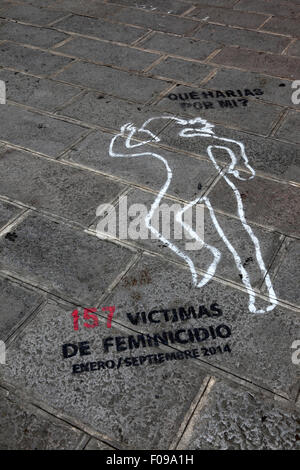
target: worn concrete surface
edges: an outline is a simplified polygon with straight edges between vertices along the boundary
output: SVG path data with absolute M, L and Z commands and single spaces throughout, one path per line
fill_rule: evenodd
M 300 94 L 292 82 L 300 79 L 300 6 L 297 0 L 55 0 L 0 0 L 0 78 L 6 85 L 6 104 L 0 104 L 0 339 L 6 343 L 6 361 L 0 360 L 0 449 L 74 449 L 99 450 L 128 449 L 298 449 L 300 437 L 299 390 L 300 353 L 294 343 L 300 340 L 299 254 L 300 162 L 299 138 Z M 202 208 L 205 246 L 187 252 L 187 232 L 182 240 L 175 239 L 175 222 L 167 239 L 124 237 L 121 233 L 99 234 L 99 221 L 113 222 L 128 201 L 127 224 L 142 233 L 148 230 L 140 203 L 148 212 L 167 180 L 166 161 L 173 175 L 160 204 L 187 206 L 195 198 Z M 134 151 L 124 145 L 131 128 L 115 139 L 114 152 L 121 155 L 142 154 L 144 158 L 111 158 L 109 145 L 127 122 L 139 129 L 130 142 Z M 199 130 L 199 123 L 174 122 L 173 116 L 185 121 L 201 117 L 212 125 L 210 134 Z M 217 251 L 221 257 L 213 273 L 209 270 Z M 198 134 L 187 138 L 179 132 L 188 127 Z M 115 307 L 111 328 L 105 307 Z M 193 264 L 199 287 L 195 285 L 188 260 Z M 170 249 L 170 241 L 186 258 Z M 242 144 L 250 164 L 241 155 Z M 236 155 L 235 169 L 229 170 Z

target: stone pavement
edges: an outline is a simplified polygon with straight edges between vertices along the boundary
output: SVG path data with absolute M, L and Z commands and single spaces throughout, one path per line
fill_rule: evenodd
M 0 338 L 6 345 L 6 359 L 0 366 L 0 449 L 299 449 L 300 296 L 299 292 L 300 262 L 300 91 L 300 51 L 300 0 L 0 0 L 0 79 L 6 83 L 6 104 L 1 104 L 0 151 Z M 207 277 L 216 252 L 221 256 L 211 279 L 200 287 L 194 284 L 190 267 L 164 240 L 98 236 L 99 206 L 108 203 L 106 215 L 120 213 L 122 204 L 144 204 L 148 211 L 161 193 L 164 203 L 186 205 L 196 199 L 204 214 L 204 248 L 187 252 L 199 282 Z M 131 140 L 148 158 L 112 158 L 109 144 L 127 122 L 138 128 Z M 131 133 L 129 128 L 115 139 L 118 155 L 131 154 L 124 140 Z M 173 171 L 171 184 L 162 192 L 167 177 L 165 160 Z M 108 320 L 107 306 L 115 306 L 111 329 Z M 174 242 L 174 232 L 168 238 L 184 251 L 184 240 Z M 205 120 L 214 126 L 205 132 Z M 142 217 L 139 228 L 147 228 Z

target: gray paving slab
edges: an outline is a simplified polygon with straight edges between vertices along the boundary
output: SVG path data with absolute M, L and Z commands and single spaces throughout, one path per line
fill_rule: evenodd
M 115 14 L 120 8 L 119 6 L 115 5 L 110 5 L 98 0 L 89 0 L 88 5 L 86 0 L 57 0 L 52 7 L 69 12 L 80 14 L 85 16 L 89 16 L 103 18 L 109 18 Z
M 43 296 L 38 292 L 30 290 L 24 286 L 22 286 L 7 279 L 0 278 L 1 293 L 0 296 L 0 317 L 1 321 L 0 328 L 0 339 L 5 341 L 8 336 L 23 322 L 43 301 Z
M 64 156 L 64 160 L 70 161 L 81 164 L 87 168 L 98 170 L 107 174 L 117 176 L 129 182 L 148 187 L 153 190 L 159 191 L 166 179 L 165 166 L 156 158 L 112 158 L 109 154 L 109 148 L 113 135 L 102 132 L 96 132 L 90 135 Z M 186 155 L 165 150 L 162 152 L 159 148 L 149 145 L 145 151 L 154 152 L 161 154 L 166 158 L 174 170 L 174 176 L 171 184 L 168 190 L 168 194 L 183 199 L 193 199 L 197 194 L 197 188 L 200 181 L 203 189 L 208 187 L 215 176 L 215 172 L 212 166 L 209 162 L 197 160 Z M 120 137 L 113 147 L 116 153 L 124 151 L 124 139 Z M 187 171 L 189 175 L 189 182 L 188 187 L 185 183 Z
M 288 46 L 290 39 L 275 35 L 267 34 L 260 32 L 246 30 L 233 28 L 229 28 L 224 26 L 212 24 L 204 24 L 193 36 L 202 40 L 214 41 L 220 44 L 236 45 L 250 49 L 265 51 L 267 52 L 280 53 Z
M 0 239 L 0 268 L 8 270 L 18 276 L 25 277 L 28 281 L 39 285 L 57 295 L 70 297 L 82 303 L 96 303 L 107 287 L 119 274 L 120 270 L 124 269 L 132 256 L 132 252 L 118 245 L 100 240 L 96 237 L 88 235 L 81 230 L 74 229 L 62 223 L 57 222 L 37 214 L 31 214 L 21 224 L 14 228 L 12 236 Z
M 220 124 L 231 125 L 240 129 L 258 133 L 262 135 L 268 135 L 272 127 L 272 125 L 279 116 L 282 110 L 279 107 L 262 103 L 254 100 L 249 100 L 247 96 L 243 96 L 238 98 L 227 97 L 223 89 L 220 94 L 216 92 L 209 94 L 204 88 L 195 88 L 183 86 L 178 86 L 160 100 L 156 106 L 159 109 L 178 114 L 179 113 L 195 117 L 200 116 L 204 118 Z M 259 113 L 260 119 L 255 119 Z
M 116 21 L 124 23 L 141 26 L 147 28 L 157 31 L 162 31 L 168 33 L 173 33 L 178 35 L 187 34 L 191 33 L 198 25 L 196 21 L 186 18 L 180 18 L 172 17 L 167 15 L 159 14 L 152 13 L 140 10 L 134 10 L 125 7 L 115 14 L 112 21 Z
M 121 5 L 140 8 L 141 9 L 152 12 L 154 11 L 177 15 L 179 15 L 183 13 L 189 9 L 189 5 L 180 1 L 176 0 L 151 0 L 151 2 L 146 1 L 130 0 L 111 0 L 110 3 L 115 3 Z
M 57 20 L 64 15 L 60 11 L 56 11 L 48 9 L 44 9 L 28 5 L 19 4 L 12 6 L 6 10 L 1 11 L 1 16 L 5 18 L 9 18 L 23 22 L 33 24 L 44 26 Z
M 113 97 L 97 93 L 90 92 L 62 109 L 59 114 L 72 117 L 77 119 L 109 129 L 120 130 L 121 126 L 129 122 L 133 122 L 137 125 L 141 125 L 147 120 L 157 116 L 157 112 L 153 107 L 141 105 L 129 102 Z M 159 120 L 152 123 L 147 128 L 157 132 L 167 124 Z
M 107 305 L 116 305 L 115 322 L 120 322 L 138 332 L 152 335 L 161 333 L 162 341 L 168 341 L 172 348 L 186 350 L 199 349 L 199 360 L 245 379 L 249 380 L 253 383 L 287 396 L 294 397 L 298 392 L 298 366 L 291 361 L 291 346 L 299 330 L 299 314 L 277 306 L 274 310 L 263 314 L 251 314 L 248 309 L 248 295 L 227 285 L 212 281 L 200 289 L 193 287 L 189 270 L 165 260 L 145 255 L 142 261 L 134 266 L 121 281 L 118 288 L 106 299 Z M 198 336 L 200 343 L 187 332 L 194 328 L 204 328 Z M 218 337 L 208 329 L 211 325 L 215 329 L 220 325 L 224 325 L 217 331 L 222 331 L 223 338 Z M 107 348 L 112 353 L 117 347 L 112 334 L 108 333 L 106 337 L 112 337 L 112 345 Z M 269 303 L 256 298 L 256 307 L 266 307 Z M 179 341 L 175 339 L 175 332 L 180 330 Z M 171 332 L 171 336 L 163 336 L 163 332 Z M 146 324 L 143 320 L 144 315 L 140 312 L 145 312 Z M 191 318 L 194 311 L 196 318 Z M 123 349 L 125 355 L 129 351 Z M 225 348 L 228 343 L 229 349 Z
M 278 268 L 274 281 L 274 285 L 278 293 L 279 298 L 296 305 L 300 305 L 300 296 L 298 287 L 299 283 L 300 267 L 299 269 L 300 261 L 300 244 L 299 240 L 291 239 L 285 245 L 283 249 L 284 256 Z
M 262 25 L 268 17 L 267 15 L 237 11 L 229 9 L 223 8 L 218 8 L 207 6 L 200 6 L 187 15 L 202 20 L 206 18 L 208 22 L 214 23 L 218 23 L 225 24 L 231 26 L 236 26 L 255 29 Z
M 259 51 L 255 51 L 239 48 L 232 46 L 227 46 L 210 61 L 216 64 L 240 68 L 247 70 L 271 75 L 277 77 L 285 78 L 294 80 L 298 78 L 298 72 L 300 63 L 300 59 L 282 55 L 270 54 Z
M 93 88 L 101 92 L 111 94 L 122 98 L 140 102 L 146 102 L 156 97 L 162 92 L 170 87 L 170 84 L 162 81 L 117 70 L 110 67 L 96 65 L 94 64 L 79 62 L 69 67 L 64 71 L 56 75 L 56 79 Z
M 72 62 L 72 59 L 53 54 L 43 51 L 9 43 L 0 44 L 0 65 L 4 67 L 10 67 L 20 71 L 27 72 L 44 76 L 54 72 Z
M 109 450 L 111 451 L 115 449 L 102 442 L 96 439 L 92 438 L 87 445 L 84 450 L 92 450 L 96 451 L 105 450 Z
M 294 145 L 278 141 L 273 139 L 260 137 L 236 130 L 232 130 L 220 125 L 216 125 L 213 129 L 215 134 L 219 137 L 223 137 L 235 140 L 244 144 L 246 153 L 250 163 L 257 174 L 270 175 L 278 177 L 282 180 L 300 182 L 300 166 L 299 168 L 300 156 L 299 149 Z M 184 139 L 179 137 L 180 126 L 174 124 L 163 130 L 160 136 L 162 144 L 179 149 L 194 153 L 208 158 L 207 148 L 210 142 L 205 139 L 194 138 Z M 215 158 L 221 162 L 228 163 L 228 157 L 227 153 L 220 150 L 220 153 L 215 151 Z M 244 166 L 238 158 L 237 166 L 243 170 Z
M 81 431 L 61 421 L 57 420 L 29 404 L 25 404 L 22 400 L 18 400 L 1 389 L 0 394 L 1 398 L 0 403 L 0 414 L 2 424 L 0 434 L 0 446 L 2 450 L 75 450 L 83 434 Z
M 105 354 L 102 343 L 107 334 L 116 335 L 131 334 L 129 329 L 126 333 L 114 327 L 107 331 L 106 323 L 102 321 L 96 329 L 82 329 L 76 332 L 72 331 L 71 312 L 70 306 L 58 306 L 49 304 L 25 330 L 9 349 L 7 356 L 7 366 L 3 372 L 5 379 L 22 387 L 32 395 L 70 416 L 79 419 L 114 441 L 119 441 L 122 446 L 137 449 L 167 449 L 178 430 L 185 415 L 203 383 L 205 375 L 198 366 L 191 363 L 187 366 L 186 361 L 171 361 L 159 364 L 138 367 L 136 356 L 159 352 L 157 348 L 142 348 L 137 353 L 127 352 L 128 362 L 133 361 L 135 366 L 111 367 L 123 354 L 116 352 Z M 91 354 L 87 357 L 64 358 L 62 354 L 62 345 L 68 343 L 74 343 L 88 341 Z M 95 363 L 96 367 L 88 374 L 72 373 L 73 366 L 83 362 Z M 103 361 L 110 367 L 97 369 L 97 361 Z M 39 344 L 39 354 L 35 353 Z
M 18 72 L 14 72 L 9 70 L 1 69 L 0 72 L 0 79 L 6 82 L 6 98 L 15 102 L 42 109 L 48 111 L 53 111 L 60 105 L 69 100 L 82 91 L 76 87 L 74 87 L 51 80 L 35 77 Z
M 296 56 L 300 57 L 300 40 L 298 40 L 294 42 L 289 47 L 286 52 L 287 55 Z
M 204 407 L 195 413 L 187 430 L 186 436 L 180 443 L 177 449 L 192 450 L 299 450 L 299 413 L 290 410 L 276 402 L 266 398 L 262 395 L 253 393 L 228 383 L 217 381 L 207 396 Z
M 11 0 L 1 0 L 0 5 L 0 10 L 3 10 L 9 8 L 7 7 L 11 7 Z
M 238 89 L 244 94 L 246 89 L 248 90 L 248 96 L 260 101 L 267 101 L 278 105 L 290 107 L 297 107 L 297 105 L 293 104 L 291 97 L 293 92 L 291 80 L 277 78 L 267 75 L 233 69 L 219 69 L 214 77 L 213 77 L 203 86 L 217 90 L 228 90 L 229 96 L 238 96 L 239 94 Z
M 125 203 L 123 199 L 116 208 L 117 220 L 119 220 L 119 208 L 126 204 L 128 213 L 127 221 L 129 234 L 128 239 L 138 247 L 146 249 L 178 262 L 184 263 L 184 260 L 171 250 L 168 246 L 152 236 L 145 223 L 146 215 L 157 196 L 137 189 L 128 195 Z M 164 198 L 154 214 L 153 221 L 158 219 L 160 211 L 165 214 L 164 224 L 169 216 L 170 233 L 165 232 L 166 229 L 154 222 L 155 227 L 162 233 L 182 252 L 191 259 L 196 268 L 206 272 L 213 261 L 213 256 L 209 248 L 203 247 L 202 249 L 190 250 L 191 239 L 187 235 L 174 220 L 174 213 L 183 208 L 183 204 L 179 204 L 169 198 Z M 237 251 L 243 264 L 247 270 L 252 287 L 258 289 L 264 278 L 264 276 L 256 262 L 255 246 L 239 220 L 216 213 L 214 214 L 224 234 Z M 196 222 L 196 209 L 193 208 L 193 228 L 198 232 L 199 236 L 203 233 L 205 243 L 216 248 L 221 256 L 216 272 L 216 276 L 233 281 L 242 285 L 241 274 L 235 266 L 233 257 L 217 231 L 208 210 L 205 210 L 197 215 L 197 226 Z M 181 167 L 177 168 L 177 178 L 175 178 L 175 186 L 178 181 L 189 181 L 190 190 L 184 197 L 189 202 L 202 195 L 205 191 L 207 184 L 208 163 L 199 161 L 192 166 L 185 165 L 185 159 L 181 159 Z M 279 234 L 275 232 L 269 232 L 252 225 L 252 230 L 259 241 L 262 257 L 267 267 L 270 265 L 282 241 Z M 130 235 L 139 219 L 140 233 L 148 235 L 147 239 L 132 239 Z M 168 160 L 169 165 L 176 176 L 176 167 L 178 163 L 174 165 L 174 156 L 173 161 L 164 152 L 160 154 Z M 139 203 L 148 209 L 140 214 L 134 211 L 140 208 Z M 166 206 L 170 212 L 168 217 L 164 211 Z M 95 229 L 102 218 L 100 217 L 95 224 Z M 200 181 L 201 190 L 196 189 Z M 184 184 L 180 190 L 187 189 Z M 184 235 L 179 239 L 177 233 Z
M 161 62 L 152 68 L 149 73 L 154 75 L 172 79 L 177 81 L 181 81 L 189 83 L 195 83 L 197 86 L 214 68 L 206 64 L 202 64 L 194 62 L 170 57 Z
M 262 30 L 276 33 L 294 37 L 300 37 L 300 28 L 299 30 L 300 22 L 300 18 L 288 18 L 276 17 L 272 17 L 263 25 Z
M 299 5 L 299 0 L 291 0 L 289 1 L 295 5 Z
M 0 203 L 0 228 L 4 227 L 9 221 L 13 219 L 21 213 L 22 209 L 14 205 L 7 202 L 1 200 Z
M 40 28 L 19 23 L 13 22 L 6 22 L 0 25 L 0 40 L 9 40 L 15 42 L 33 45 L 43 48 L 48 48 L 52 47 L 56 44 L 68 38 L 68 35 L 61 32 L 56 31 L 49 28 Z
M 146 49 L 159 51 L 183 57 L 184 58 L 189 58 L 199 60 L 204 60 L 219 47 L 213 42 L 203 41 L 191 38 L 180 37 L 159 32 L 155 32 L 154 34 L 139 43 L 139 46 Z
M 236 0 L 209 0 L 209 5 L 213 6 L 222 7 L 229 7 L 233 6 L 236 2 Z M 207 6 L 208 4 L 208 0 L 187 0 L 190 4 L 195 5 L 202 5 Z
M 289 111 L 286 117 L 285 117 L 276 133 L 276 137 L 280 138 L 281 139 L 299 144 L 300 142 L 299 132 L 300 116 L 300 112 L 293 111 Z
M 299 233 L 299 224 L 300 219 L 299 215 L 300 206 L 299 202 L 300 194 L 300 188 L 284 182 L 278 182 L 270 180 L 266 180 L 258 176 L 250 181 L 240 181 L 233 178 L 233 182 L 238 189 L 242 197 L 246 216 L 248 220 L 276 230 L 286 235 L 295 236 Z M 236 202 L 232 196 L 232 191 L 225 181 L 219 181 L 210 194 L 210 199 L 212 204 L 219 209 L 228 213 L 237 214 L 237 209 Z M 240 172 L 245 177 L 247 175 Z
M 234 9 L 248 11 L 253 11 L 257 12 L 266 13 L 276 16 L 289 16 L 294 17 L 300 14 L 300 6 L 290 2 L 279 0 L 264 1 L 262 0 L 240 0 L 234 7 Z
M 65 165 L 27 153 L 10 149 L 0 156 L 0 180 L 1 194 L 21 202 L 31 207 L 49 212 L 87 226 L 93 221 L 98 205 L 102 203 L 109 203 L 126 187 L 95 173 Z
M 37 114 L 19 107 L 11 105 L 5 105 L 0 107 L 0 115 L 2 123 L 0 134 L 0 139 L 16 145 L 47 154 L 51 157 L 56 157 L 66 148 L 87 132 L 87 129 L 75 124 L 72 124 L 43 115 Z M 9 121 L 7 118 L 9 115 Z
M 135 49 L 113 44 L 80 37 L 77 37 L 55 50 L 60 51 L 58 52 L 69 54 L 73 56 L 91 60 L 94 62 L 100 62 L 106 65 L 114 65 L 132 70 L 142 70 L 150 65 L 159 58 L 158 54 L 146 52 Z
M 22 0 L 23 5 L 24 4 L 29 4 L 38 7 L 42 7 L 53 8 L 53 6 L 55 10 L 55 5 L 56 5 L 61 1 L 59 0 L 53 0 L 50 5 L 48 0 Z
M 88 17 L 84 16 L 72 15 L 72 16 L 61 20 L 55 24 L 55 28 L 69 32 L 73 32 L 85 35 L 94 36 L 101 39 L 109 40 L 129 44 L 146 34 L 147 30 L 143 28 L 128 26 L 115 23 L 111 23 L 102 19 Z

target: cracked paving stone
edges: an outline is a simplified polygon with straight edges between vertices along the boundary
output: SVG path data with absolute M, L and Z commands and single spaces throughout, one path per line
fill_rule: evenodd
M 168 449 L 193 401 L 205 379 L 205 375 L 197 365 L 190 361 L 188 368 L 186 360 L 168 361 L 160 364 L 138 365 L 136 356 L 164 352 L 157 348 L 144 348 L 134 351 L 104 353 L 103 340 L 107 335 L 119 336 L 132 333 L 132 330 L 120 330 L 114 326 L 108 331 L 106 327 L 106 318 L 100 318 L 99 327 L 92 329 L 83 329 L 81 324 L 79 331 L 74 332 L 71 315 L 72 309 L 71 305 L 59 306 L 49 302 L 10 347 L 7 356 L 7 366 L 3 371 L 4 379 L 17 386 L 21 386 L 33 396 L 60 411 L 90 426 L 113 441 L 119 441 L 123 446 L 138 449 Z M 84 357 L 76 356 L 64 358 L 62 352 L 62 344 L 88 341 L 90 355 Z M 84 373 L 71 373 L 79 363 L 92 363 L 92 371 Z M 134 361 L 133 367 L 124 364 L 117 369 L 116 365 L 120 356 L 129 358 L 127 362 Z
M 0 180 L 1 194 L 19 201 L 28 206 L 43 210 L 88 226 L 95 217 L 97 207 L 101 204 L 110 202 L 117 197 L 118 193 L 125 189 L 123 185 L 99 175 L 82 169 L 72 167 L 26 153 L 11 149 L 0 155 Z
M 234 384 L 217 381 L 203 400 L 203 406 L 195 412 L 183 438 L 178 446 L 178 450 L 295 450 L 299 450 L 300 414 L 295 410 L 290 410 L 278 401 L 274 401 L 265 397 L 258 393 L 250 392 L 238 387 Z
M 49 111 L 54 111 L 56 107 L 57 107 L 70 99 L 80 92 L 80 89 L 51 80 L 34 77 L 20 73 L 2 69 L 0 72 L 0 79 L 6 82 L 6 95 L 7 99 L 33 107 L 40 108 Z
M 153 190 L 158 191 L 163 185 L 166 179 L 165 168 L 163 164 L 155 157 L 149 158 L 113 158 L 109 156 L 109 148 L 113 135 L 102 132 L 95 132 L 79 143 L 69 153 L 64 156 L 64 160 L 78 163 L 86 167 L 98 170 L 107 174 L 117 176 L 129 182 L 147 186 Z M 164 156 L 175 170 L 173 179 L 167 194 L 177 197 L 190 200 L 198 194 L 197 189 L 200 180 L 203 188 L 207 188 L 215 176 L 215 172 L 211 164 L 205 161 L 200 161 L 188 156 L 158 148 L 150 145 L 144 151 L 155 152 Z M 121 153 L 124 149 L 123 142 L 120 137 L 119 141 L 115 141 L 114 151 Z M 188 185 L 185 181 L 188 170 L 190 177 Z M 197 164 L 199 170 L 195 169 Z
M 152 223 L 168 240 L 189 257 L 197 268 L 206 271 L 213 261 L 213 256 L 207 247 L 198 248 L 195 244 L 195 240 L 188 237 L 186 232 L 182 230 L 179 224 L 174 221 L 174 215 L 184 206 L 170 199 L 164 198 L 153 216 Z M 168 246 L 158 239 L 153 239 L 145 224 L 144 220 L 154 201 L 157 196 L 147 192 L 135 189 L 127 197 L 127 202 L 121 200 L 116 209 L 117 221 L 120 207 L 124 208 L 126 202 L 128 209 L 128 217 L 127 221 L 129 234 L 134 232 L 134 226 L 139 225 L 139 238 L 129 239 L 140 248 L 147 249 L 160 254 L 172 260 L 184 262 Z M 216 276 L 242 284 L 241 276 L 238 270 L 233 268 L 233 256 L 226 247 L 222 238 L 218 235 L 208 210 L 198 207 L 197 218 L 194 206 L 192 219 L 188 219 L 187 223 L 192 226 L 199 236 L 203 233 L 205 243 L 218 249 L 221 255 L 221 259 L 216 271 Z M 265 277 L 256 263 L 255 247 L 239 220 L 220 214 L 214 213 L 226 237 L 236 248 L 241 258 L 242 264 L 247 270 L 253 288 L 258 288 Z M 269 266 L 280 245 L 281 237 L 277 232 L 271 232 L 252 226 L 252 230 L 259 240 L 263 259 L 266 266 Z M 195 177 L 194 193 L 190 195 L 189 200 L 193 200 L 205 192 L 207 183 L 203 177 L 207 171 L 206 162 L 196 161 L 201 171 L 197 173 L 194 169 Z M 112 223 L 113 218 L 107 217 L 103 223 L 101 217 L 97 222 L 96 230 L 107 231 L 106 222 Z M 183 164 L 185 177 L 190 180 L 187 166 Z M 160 213 L 165 222 L 164 226 L 159 225 L 158 218 Z M 197 181 L 202 181 L 202 189 L 197 191 Z M 148 209 L 140 213 L 135 211 L 142 211 L 141 203 Z M 117 236 L 122 238 L 123 234 L 117 231 Z M 141 239 L 142 234 L 149 235 Z M 165 226 L 168 219 L 168 227 Z M 204 171 L 201 170 L 204 164 Z M 190 171 L 194 168 L 190 166 Z
M 37 214 L 31 214 L 17 226 L 13 228 L 15 236 L 14 240 L 3 237 L 0 241 L 0 267 L 26 279 L 59 296 L 66 296 L 82 303 L 93 304 L 99 299 L 110 284 L 126 266 L 133 255 L 132 251 L 107 241 L 100 240 L 79 230 Z
M 1 450 L 75 450 L 83 435 L 81 431 L 49 415 L 38 408 L 26 403 L 19 398 L 14 397 L 11 393 L 7 392 L 3 389 L 0 389 L 0 416 L 1 420 L 0 441 Z
M 114 69 L 109 67 L 86 63 L 76 63 L 60 73 L 56 75 L 56 79 L 92 88 L 101 92 L 114 95 L 121 98 L 141 102 L 145 102 L 150 100 L 169 88 L 170 84 L 156 79 L 140 76 Z
M 300 182 L 300 152 L 297 146 L 272 139 L 249 134 L 238 130 L 230 129 L 216 124 L 213 129 L 216 136 L 235 140 L 244 144 L 246 154 L 251 165 L 258 175 L 269 175 L 278 177 L 282 180 Z M 180 126 L 173 124 L 162 131 L 159 136 L 163 145 L 193 153 L 208 158 L 207 147 L 213 142 L 207 138 L 202 138 L 197 137 L 185 139 L 179 137 Z M 225 164 L 230 163 L 227 153 L 220 150 L 214 153 L 216 160 Z M 238 169 L 243 169 L 244 165 L 238 157 L 237 164 Z
M 168 111 L 170 113 L 179 113 L 196 117 L 200 117 L 225 125 L 230 123 L 230 126 L 235 126 L 241 129 L 261 134 L 266 135 L 270 132 L 272 125 L 279 117 L 282 109 L 279 107 L 248 99 L 246 96 L 238 98 L 229 98 L 222 92 L 221 96 L 215 92 L 211 92 L 202 88 L 200 89 L 179 85 L 160 100 L 155 108 Z M 260 120 L 256 119 L 259 114 Z
M 40 304 L 43 299 L 42 295 L 35 291 L 32 291 L 25 287 L 6 279 L 0 278 L 0 339 L 5 340 Z
M 19 107 L 10 105 L 5 105 L 0 107 L 0 117 L 1 121 L 0 138 L 1 139 L 15 145 L 19 145 L 28 149 L 40 152 L 48 155 L 55 158 L 80 137 L 86 133 L 87 129 L 75 124 L 66 122 L 43 115 L 37 114 Z
M 198 349 L 200 364 L 209 364 L 227 372 L 285 396 L 295 398 L 298 393 L 299 382 L 298 366 L 291 362 L 291 347 L 300 325 L 299 313 L 277 306 L 274 310 L 261 314 L 250 313 L 248 307 L 249 295 L 222 283 L 211 281 L 200 289 L 193 286 L 191 272 L 186 268 L 150 255 L 144 255 L 141 261 L 131 268 L 115 290 L 106 300 L 106 305 L 114 305 L 117 309 L 113 320 L 138 332 L 152 335 L 161 334 L 161 341 L 169 342 L 172 348 L 183 350 Z M 266 308 L 270 303 L 262 299 L 256 299 L 256 307 Z M 117 347 L 114 337 L 108 350 L 112 353 Z M 193 332 L 195 328 L 200 328 L 198 339 Z M 119 345 L 121 349 L 129 346 L 125 344 Z M 203 279 L 201 273 L 197 280 Z M 192 330 L 192 335 L 187 330 Z M 110 332 L 107 336 L 113 336 Z

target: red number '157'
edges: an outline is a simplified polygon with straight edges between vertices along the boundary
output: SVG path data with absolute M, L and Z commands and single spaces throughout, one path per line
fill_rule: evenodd
M 89 328 L 94 328 L 99 325 L 99 319 L 97 315 L 93 314 L 93 313 L 97 312 L 97 308 L 84 308 L 84 312 L 83 317 L 86 320 L 90 320 L 93 322 L 84 322 L 84 327 Z M 102 307 L 102 311 L 108 311 L 107 326 L 109 328 L 111 328 L 112 321 L 113 315 L 115 311 L 115 306 L 110 306 L 108 307 Z M 77 309 L 75 309 L 72 313 L 74 330 L 77 331 L 79 328 L 79 313 Z

